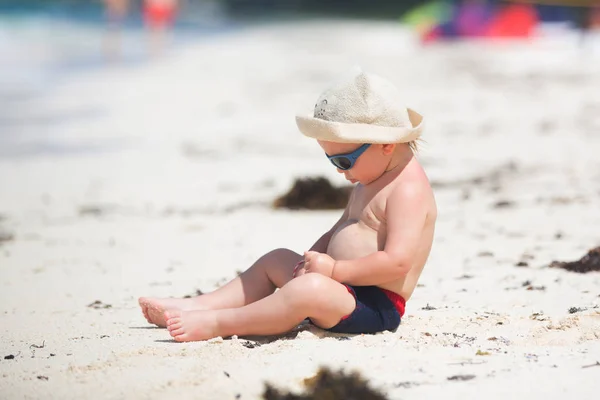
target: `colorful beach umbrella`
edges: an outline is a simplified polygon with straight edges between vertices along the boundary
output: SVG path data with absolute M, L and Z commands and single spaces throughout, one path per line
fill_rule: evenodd
M 453 7 L 450 1 L 437 0 L 415 7 L 403 15 L 400 20 L 403 24 L 411 27 L 421 33 L 427 31 L 440 24 L 442 24 L 448 21 L 452 18 Z

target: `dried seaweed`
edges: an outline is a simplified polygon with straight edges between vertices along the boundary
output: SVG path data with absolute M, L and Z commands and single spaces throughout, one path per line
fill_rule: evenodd
M 339 399 L 350 400 L 385 400 L 384 395 L 369 387 L 366 380 L 357 373 L 348 374 L 342 371 L 334 372 L 327 368 L 320 368 L 316 376 L 303 380 L 307 389 L 305 393 L 301 394 L 295 394 L 281 391 L 267 383 L 262 398 L 265 400 L 335 400 Z
M 3 243 L 12 241 L 15 239 L 14 234 L 1 230 L 0 231 L 0 247 Z
M 548 267 L 555 268 L 562 268 L 568 271 L 579 273 L 586 273 L 594 271 L 600 271 L 600 247 L 596 247 L 588 251 L 588 253 L 579 260 L 571 262 L 563 262 L 553 261 Z
M 287 193 L 276 199 L 273 203 L 273 208 L 286 208 L 296 210 L 300 209 L 319 210 L 323 210 L 342 209 L 346 207 L 353 186 L 334 187 L 325 177 L 317 177 L 311 178 L 296 179 L 291 189 Z
M 112 308 L 112 305 L 103 303 L 99 300 L 97 300 L 92 303 L 91 303 L 86 306 L 92 308 L 97 309 L 105 309 Z
M 447 378 L 447 380 L 456 381 L 465 381 L 470 380 L 475 378 L 475 375 L 455 375 Z

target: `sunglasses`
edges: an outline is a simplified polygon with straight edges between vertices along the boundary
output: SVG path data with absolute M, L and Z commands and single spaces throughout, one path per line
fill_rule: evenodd
M 330 156 L 326 154 L 327 157 L 334 166 L 342 170 L 348 170 L 352 168 L 356 162 L 359 157 L 369 148 L 370 144 L 363 144 L 358 148 L 351 153 L 341 154 Z

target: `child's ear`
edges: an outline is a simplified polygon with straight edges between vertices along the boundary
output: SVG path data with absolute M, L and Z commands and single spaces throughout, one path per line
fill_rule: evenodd
M 382 151 L 384 155 L 389 155 L 393 153 L 395 149 L 396 145 L 397 144 L 383 144 L 382 147 Z

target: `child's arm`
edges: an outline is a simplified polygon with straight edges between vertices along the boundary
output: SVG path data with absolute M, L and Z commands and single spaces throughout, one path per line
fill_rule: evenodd
M 385 212 L 386 216 L 387 234 L 384 249 L 358 259 L 350 260 L 339 260 L 335 262 L 331 277 L 336 281 L 358 286 L 377 285 L 398 279 L 408 274 L 412 265 L 420 243 L 420 239 L 427 216 L 427 206 L 424 200 L 423 188 L 418 185 L 398 186 L 390 195 L 387 201 Z
M 349 205 L 352 203 L 349 201 L 344 212 L 340 218 L 329 231 L 322 235 L 313 245 L 310 249 L 310 251 L 314 251 L 322 253 L 326 253 L 331 238 L 338 228 L 344 223 L 348 220 L 349 212 Z M 350 198 L 353 196 L 354 190 L 351 193 Z

